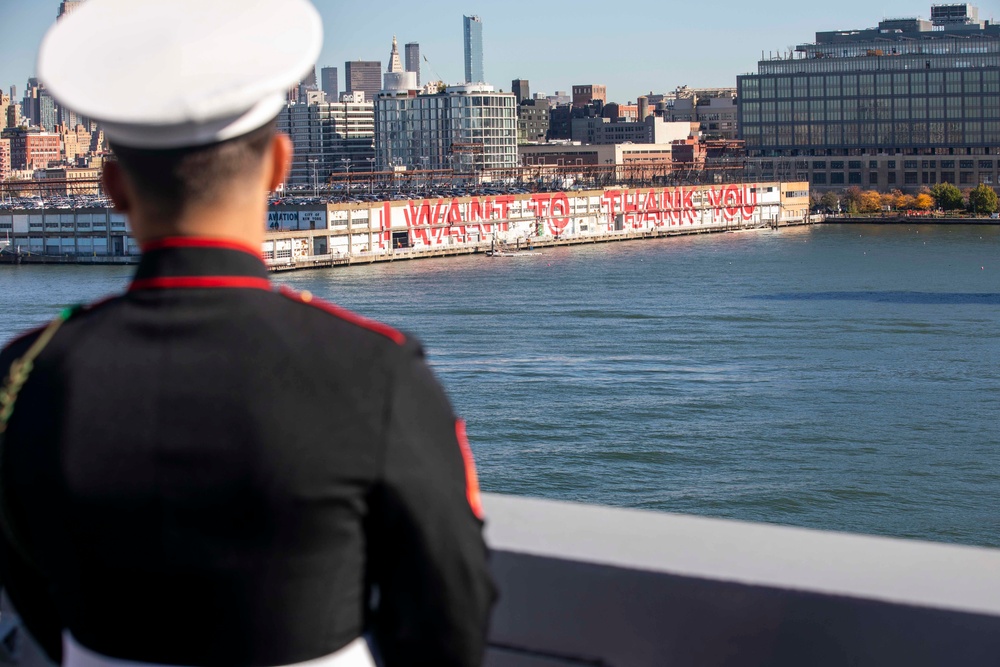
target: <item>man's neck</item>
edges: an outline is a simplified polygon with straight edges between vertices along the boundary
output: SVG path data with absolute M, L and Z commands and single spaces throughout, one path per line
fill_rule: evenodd
M 140 246 L 159 239 L 176 236 L 217 238 L 231 241 L 255 248 L 260 248 L 263 242 L 266 216 L 266 204 L 262 206 L 237 206 L 202 208 L 188 211 L 176 219 L 165 222 L 154 221 L 140 214 L 131 216 L 130 221 L 134 235 Z

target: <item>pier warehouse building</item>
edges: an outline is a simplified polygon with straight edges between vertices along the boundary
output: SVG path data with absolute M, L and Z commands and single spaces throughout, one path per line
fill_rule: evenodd
M 1000 158 L 1000 25 L 979 18 L 978 9 L 968 4 L 932 6 L 931 20 L 912 18 L 883 20 L 877 28 L 816 33 L 816 43 L 799 45 L 794 52 L 758 62 L 758 73 L 738 77 L 739 125 L 751 162 L 750 178 L 807 179 L 816 189 L 856 186 L 883 190 L 910 189 L 946 181 L 970 188 L 982 182 L 997 187 L 997 169 Z

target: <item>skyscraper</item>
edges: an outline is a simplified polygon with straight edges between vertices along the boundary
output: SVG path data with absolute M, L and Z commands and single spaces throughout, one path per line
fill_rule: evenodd
M 365 100 L 374 100 L 382 86 L 381 61 L 365 61 L 358 60 L 345 62 L 345 79 L 346 93 L 365 92 Z
M 418 87 L 420 84 L 420 59 L 419 44 L 414 42 L 405 44 L 405 67 L 406 71 L 415 73 Z
M 57 17 L 57 19 L 61 19 L 64 16 L 69 14 L 79 8 L 85 0 L 63 0 L 60 5 Z
M 306 90 L 318 90 L 316 70 L 314 65 L 300 83 Z
M 464 16 L 464 45 L 465 67 L 465 83 L 481 83 L 485 82 L 483 62 L 482 21 L 480 16 Z
M 336 67 L 325 67 L 321 69 L 321 77 L 322 89 L 326 94 L 328 102 L 339 102 L 339 93 L 338 70 Z

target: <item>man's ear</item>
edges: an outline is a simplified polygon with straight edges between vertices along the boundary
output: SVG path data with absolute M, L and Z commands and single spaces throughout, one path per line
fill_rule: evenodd
M 283 133 L 276 133 L 272 140 L 270 153 L 271 157 L 270 167 L 271 171 L 268 181 L 268 190 L 273 193 L 281 184 L 285 182 L 290 172 L 294 151 L 293 145 L 289 136 Z
M 123 213 L 129 212 L 131 208 L 131 200 L 128 193 L 128 189 L 125 183 L 125 176 L 119 164 L 113 161 L 109 161 L 104 164 L 101 179 L 104 192 L 112 201 L 116 210 Z

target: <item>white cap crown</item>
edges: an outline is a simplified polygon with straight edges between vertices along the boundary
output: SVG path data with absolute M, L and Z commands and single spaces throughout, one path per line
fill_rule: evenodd
M 39 78 L 59 104 L 102 124 L 109 139 L 126 146 L 157 149 L 203 145 L 238 137 L 260 127 L 275 117 L 283 106 L 287 89 L 302 79 L 318 58 L 323 39 L 321 18 L 308 0 L 90 0 L 51 28 L 42 43 L 38 63 Z

